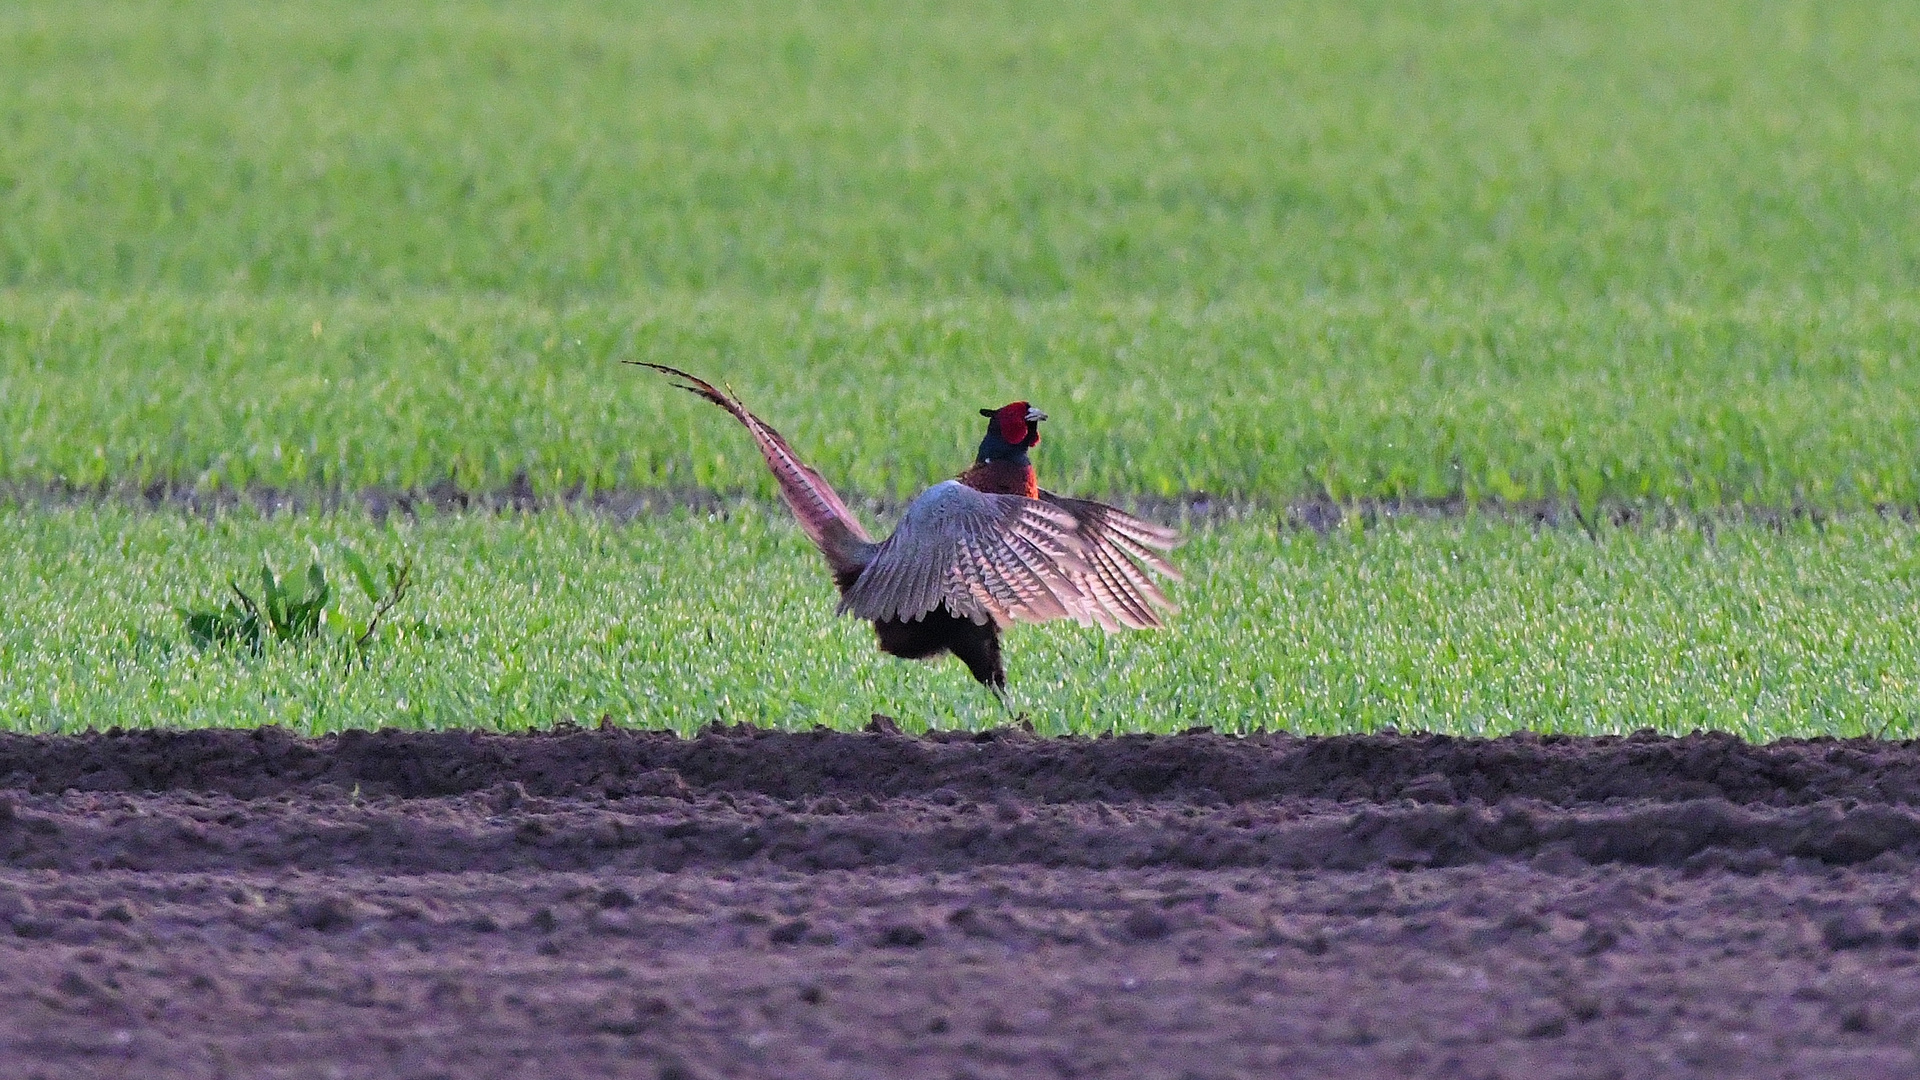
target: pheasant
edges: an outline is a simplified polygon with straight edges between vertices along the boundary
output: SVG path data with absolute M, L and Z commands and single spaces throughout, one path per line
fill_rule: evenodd
M 779 433 L 746 409 L 739 399 L 684 371 L 658 364 L 630 361 L 680 380 L 676 385 L 723 408 L 748 429 L 806 535 L 825 557 L 841 596 L 837 611 L 871 621 L 881 650 L 896 657 L 932 660 L 950 652 L 964 663 L 974 678 L 1006 701 L 1006 677 L 999 634 L 1008 624 L 1068 618 L 1111 631 L 1162 627 L 1161 613 L 1177 610 L 1140 565 L 1178 581 L 1177 569 L 1162 555 L 1180 544 L 1180 534 L 1098 502 L 1064 497 L 1040 488 L 1028 452 L 1040 442 L 1039 425 L 1048 415 L 1023 400 L 979 412 L 989 419 L 973 465 L 954 479 L 934 485 L 911 501 L 893 535 L 876 543 L 820 474 L 802 462 Z

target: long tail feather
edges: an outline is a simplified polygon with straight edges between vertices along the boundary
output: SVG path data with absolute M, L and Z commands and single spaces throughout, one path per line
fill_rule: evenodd
M 871 561 L 876 546 L 841 498 L 816 471 L 802 462 L 780 434 L 745 408 L 737 398 L 702 379 L 673 367 L 640 361 L 622 361 L 627 364 L 649 368 L 679 380 L 676 386 L 723 408 L 749 430 L 805 534 L 821 549 L 837 579 L 849 581 Z

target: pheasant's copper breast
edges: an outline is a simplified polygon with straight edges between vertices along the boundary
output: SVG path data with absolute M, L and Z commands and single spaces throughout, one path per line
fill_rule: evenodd
M 1019 495 L 1029 498 L 1039 498 L 1039 489 L 1036 472 L 1030 463 L 995 461 L 975 464 L 957 478 L 960 482 L 978 491 L 1001 494 Z

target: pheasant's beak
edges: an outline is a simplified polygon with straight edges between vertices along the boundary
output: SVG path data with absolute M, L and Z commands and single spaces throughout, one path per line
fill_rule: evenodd
M 1036 407 L 1029 406 L 1025 418 L 1028 423 L 1032 423 L 1047 420 L 1048 418 L 1047 414 Z

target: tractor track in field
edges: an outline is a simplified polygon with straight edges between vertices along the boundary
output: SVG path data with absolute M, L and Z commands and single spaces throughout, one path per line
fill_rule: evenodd
M 880 721 L 866 734 L 711 729 L 692 739 L 612 728 L 521 735 L 353 733 L 306 741 L 276 730 L 0 737 L 0 987 L 0 1073 L 25 1077 L 1212 1077 L 1382 1075 L 1429 1077 L 1910 1076 L 1920 1067 L 1920 744 L 1819 740 L 1753 746 L 1725 736 L 1465 740 L 1433 736 L 1036 738 L 1017 730 L 907 738 Z
M 418 488 L 376 487 L 337 489 L 260 486 L 210 489 L 183 483 L 73 485 L 61 482 L 0 482 L 0 506 L 51 507 L 112 504 L 153 512 L 175 512 L 206 516 L 237 511 L 265 514 L 351 511 L 379 520 L 416 517 L 422 513 L 533 513 L 562 510 L 599 514 L 622 521 L 684 510 L 721 515 L 740 507 L 776 508 L 777 502 L 739 493 L 723 494 L 700 488 L 633 488 L 540 492 L 523 476 L 500 488 L 470 489 L 446 481 Z M 1470 500 L 1463 497 L 1334 499 L 1323 497 L 1280 499 L 1187 492 L 1168 496 L 1092 494 L 1149 520 L 1174 525 L 1266 519 L 1285 529 L 1327 533 L 1357 518 L 1363 528 L 1394 521 L 1447 520 L 1475 515 L 1566 528 L 1635 527 L 1670 528 L 1683 524 L 1754 524 L 1778 528 L 1794 522 L 1818 523 L 1859 515 L 1920 522 L 1920 506 L 1886 505 L 1851 511 L 1735 504 L 1712 510 L 1693 510 L 1662 503 L 1608 500 L 1587 513 L 1566 500 Z M 895 520 L 904 512 L 905 500 L 856 494 L 847 500 L 858 512 L 875 520 Z

